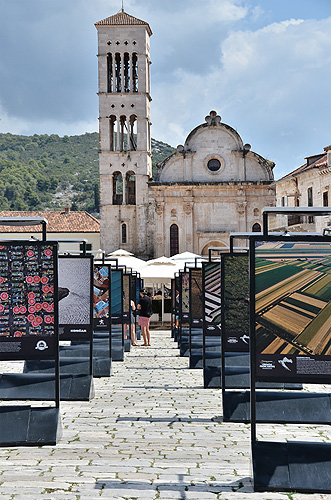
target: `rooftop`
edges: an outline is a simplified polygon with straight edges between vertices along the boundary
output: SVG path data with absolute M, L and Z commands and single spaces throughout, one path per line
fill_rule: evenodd
M 311 156 L 306 158 L 306 163 L 295 169 L 276 181 L 277 182 L 287 179 L 291 177 L 294 177 L 302 173 L 310 170 L 314 168 L 323 169 L 327 167 L 327 154 L 322 154 Z
M 100 222 L 87 212 L 71 211 L 73 212 L 67 211 L 0 211 L 0 218 L 4 217 L 23 218 L 29 217 L 30 218 L 43 217 L 48 221 L 47 228 L 47 233 L 61 233 L 65 232 L 72 233 L 100 233 Z M 0 233 L 21 233 L 42 232 L 42 226 L 0 226 Z
M 148 23 L 132 16 L 123 11 L 121 12 L 95 23 L 96 27 L 104 26 L 108 26 L 113 25 L 111 26 L 138 25 L 142 25 L 146 26 L 146 28 L 150 36 L 153 35 L 151 29 Z

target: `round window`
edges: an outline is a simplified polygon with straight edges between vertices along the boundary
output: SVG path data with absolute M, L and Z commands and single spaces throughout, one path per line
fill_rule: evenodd
M 217 171 L 221 168 L 221 164 L 219 160 L 215 158 L 213 158 L 209 160 L 207 164 L 208 169 L 212 172 L 216 172 Z

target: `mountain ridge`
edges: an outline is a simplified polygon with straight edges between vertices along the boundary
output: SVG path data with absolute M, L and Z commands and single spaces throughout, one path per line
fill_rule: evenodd
M 61 137 L 56 134 L 35 134 L 31 136 L 17 135 L 9 133 L 0 133 L 0 210 L 61 210 L 66 206 L 71 206 L 71 210 L 84 210 L 95 215 L 99 213 L 99 165 L 98 161 L 99 143 L 99 136 L 97 132 Z M 153 177 L 158 164 L 175 151 L 173 147 L 163 142 L 152 139 Z

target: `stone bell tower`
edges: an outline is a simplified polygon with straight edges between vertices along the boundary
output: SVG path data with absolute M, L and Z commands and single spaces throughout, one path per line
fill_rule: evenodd
M 129 15 L 122 11 L 95 24 L 98 34 L 98 85 L 99 107 L 99 162 L 100 184 L 101 248 L 108 253 L 121 248 L 125 249 L 141 257 L 148 256 L 153 252 L 148 235 L 148 183 L 152 175 L 150 120 L 150 37 L 152 33 L 148 23 Z

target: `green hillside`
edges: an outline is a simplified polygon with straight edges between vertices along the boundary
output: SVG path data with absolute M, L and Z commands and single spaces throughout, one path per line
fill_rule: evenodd
M 25 136 L 8 134 L 0 134 L 0 210 L 24 210 L 63 209 L 65 205 L 71 205 L 72 210 L 84 210 L 94 213 L 99 212 L 98 148 L 99 144 L 99 138 L 98 133 L 87 133 L 76 136 L 41 135 Z M 163 160 L 175 150 L 167 144 L 152 139 L 153 167 L 154 173 L 156 164 Z

